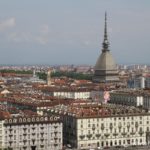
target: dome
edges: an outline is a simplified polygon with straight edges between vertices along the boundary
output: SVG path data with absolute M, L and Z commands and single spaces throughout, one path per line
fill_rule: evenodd
M 117 70 L 116 64 L 110 52 L 111 51 L 105 51 L 107 52 L 102 52 L 98 59 L 94 68 L 94 70 Z

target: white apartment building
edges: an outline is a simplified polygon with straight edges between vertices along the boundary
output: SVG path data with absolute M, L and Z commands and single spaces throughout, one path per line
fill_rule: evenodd
M 140 75 L 142 76 L 136 76 L 132 79 L 131 79 L 129 83 L 130 83 L 129 86 L 131 88 L 141 89 L 146 88 L 150 88 L 150 76 L 146 75 L 148 76 L 144 75 Z M 134 84 L 131 84 L 132 83 Z
M 150 91 L 138 90 L 118 90 L 110 92 L 110 97 L 111 97 L 109 102 L 115 104 L 125 105 L 139 107 L 137 106 L 141 106 L 145 109 L 146 109 L 150 110 Z
M 148 95 L 145 94 L 143 97 L 143 107 L 149 110 L 150 110 L 150 94 Z
M 2 148 L 4 144 L 4 120 L 0 120 L 0 148 Z
M 127 90 L 128 91 L 124 90 L 117 90 L 119 91 L 114 91 L 110 92 L 110 100 L 109 102 L 111 103 L 123 105 L 134 106 L 143 106 L 143 94 L 142 94 L 138 91 L 139 92 L 132 90 L 134 91 L 130 90 L 131 91 Z
M 9 148 L 15 150 L 62 150 L 62 122 L 60 121 L 60 117 L 56 116 L 52 115 L 54 116 L 49 116 L 21 117 L 13 118 L 2 120 L 0 123 L 0 140 L 1 148 Z
M 86 105 L 88 104 L 77 107 L 70 106 L 68 109 L 64 108 L 64 111 L 61 107 L 59 112 L 57 107 L 57 113 L 61 114 L 63 118 L 64 128 L 63 127 L 64 139 L 64 144 L 69 144 L 72 148 L 85 149 L 92 149 L 100 147 L 124 146 L 139 145 L 145 145 L 150 143 L 149 139 L 150 123 L 150 113 L 147 113 L 136 108 L 132 108 L 114 105 L 103 105 L 103 106 L 99 104 L 91 105 Z M 56 111 L 54 110 L 51 112 L 53 113 Z
M 52 96 L 57 97 L 69 98 L 74 99 L 89 99 L 91 94 L 90 95 L 90 91 L 54 91 L 52 95 Z

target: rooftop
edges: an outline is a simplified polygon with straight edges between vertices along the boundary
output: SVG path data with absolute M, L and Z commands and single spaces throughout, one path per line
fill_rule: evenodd
M 95 118 L 99 117 L 102 118 L 106 117 L 129 116 L 143 115 L 144 114 L 150 115 L 146 110 L 133 107 L 110 104 L 92 103 L 88 103 L 84 102 L 86 103 L 79 103 L 73 104 L 69 106 L 65 106 L 63 105 L 57 106 L 50 110 L 51 113 L 63 115 L 68 115 L 73 116 L 79 118 Z

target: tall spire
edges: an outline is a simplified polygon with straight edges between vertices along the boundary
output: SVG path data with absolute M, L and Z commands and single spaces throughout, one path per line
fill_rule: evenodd
M 102 42 L 103 47 L 102 51 L 105 52 L 105 51 L 109 51 L 108 46 L 109 48 L 109 45 L 107 33 L 107 13 L 105 11 L 105 20 L 104 33 L 104 37 L 103 44 Z

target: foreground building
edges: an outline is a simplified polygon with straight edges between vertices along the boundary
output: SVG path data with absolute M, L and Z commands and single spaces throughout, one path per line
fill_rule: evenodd
M 107 17 L 105 13 L 105 23 L 104 38 L 102 52 L 98 59 L 94 68 L 94 72 L 93 81 L 96 82 L 104 82 L 102 83 L 109 82 L 114 82 L 119 81 L 118 72 L 117 67 L 113 58 L 110 52 L 109 48 L 109 44 L 107 36 L 107 22 L 106 17 Z
M 123 146 L 140 145 L 144 145 L 149 144 L 150 118 L 150 113 L 148 113 L 143 110 L 138 109 L 133 107 L 126 107 L 114 105 L 104 105 L 93 103 L 87 103 L 85 104 L 76 105 L 68 107 L 62 107 L 58 108 L 51 110 L 51 113 L 59 113 L 63 118 L 63 122 L 64 126 L 63 130 L 64 138 L 64 144 L 70 145 L 73 148 L 83 149 L 87 149 L 101 147 Z
M 32 116 L 34 117 L 19 117 L 15 118 L 3 119 L 0 122 L 0 136 L 0 140 L 1 148 L 8 148 L 16 150 L 62 150 L 62 122 L 61 122 L 59 117 L 57 116 L 41 116 L 43 117 L 36 116 L 38 117 Z

